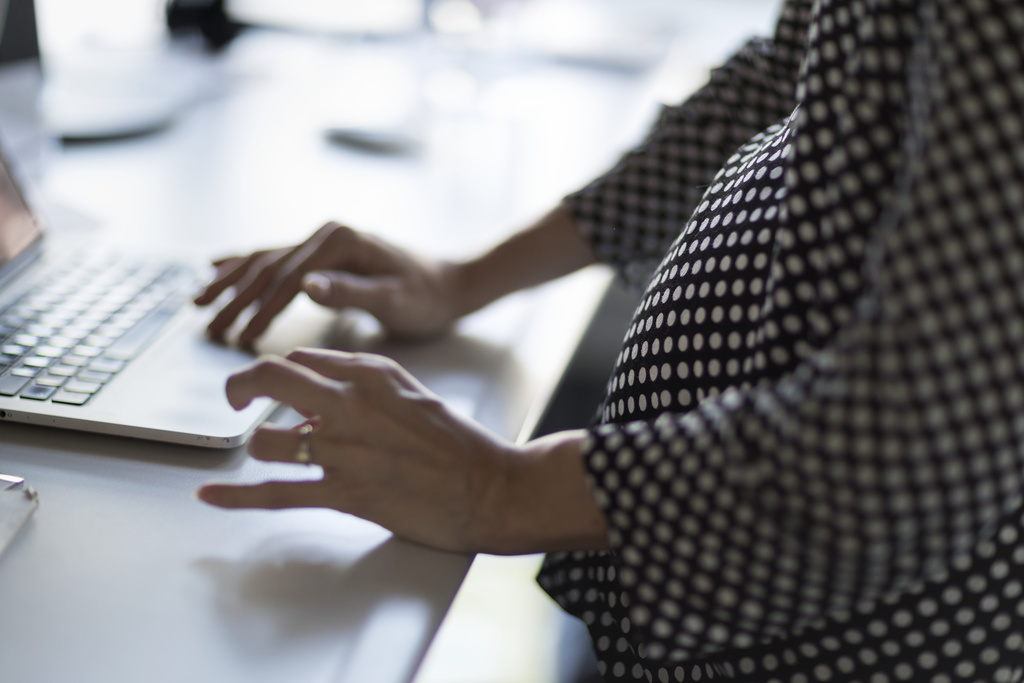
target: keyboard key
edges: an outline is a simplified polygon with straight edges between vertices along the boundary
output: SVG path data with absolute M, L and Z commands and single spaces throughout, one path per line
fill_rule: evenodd
M 89 365 L 92 359 L 87 357 L 74 354 L 68 354 L 61 358 L 61 363 L 68 365 L 77 366 L 79 367 Z
M 99 372 L 86 369 L 88 370 L 83 370 L 76 375 L 77 379 L 88 382 L 94 382 L 102 384 L 106 383 L 113 377 L 113 373 L 103 372 Z
M 64 316 L 68 320 L 72 320 L 78 316 L 81 312 L 87 309 L 89 304 L 83 301 L 78 301 L 66 300 L 52 310 L 50 314 Z
M 22 390 L 19 395 L 21 398 L 42 401 L 48 400 L 57 390 L 55 387 L 46 386 L 35 383 Z
M 80 369 L 79 367 L 63 364 L 58 364 L 50 368 L 48 372 L 51 374 L 67 377 L 74 376 Z
M 145 318 L 107 349 L 105 356 L 110 358 L 125 359 L 130 359 L 137 355 L 176 314 L 176 309 L 164 309 L 155 312 Z
M 77 393 L 93 394 L 103 387 L 101 384 L 92 382 L 86 382 L 73 379 L 68 382 L 64 387 L 66 391 Z
M 21 346 L 29 347 L 33 347 L 39 344 L 41 340 L 38 336 L 27 334 L 18 334 L 11 338 L 11 343 Z
M 19 357 L 28 351 L 29 347 L 22 346 L 14 344 L 8 344 L 0 347 L 0 355 Z
M 86 338 L 84 343 L 98 348 L 105 348 L 109 346 L 114 342 L 113 338 L 97 334 L 92 334 Z
M 56 392 L 52 398 L 52 402 L 56 403 L 72 405 L 83 405 L 93 396 L 90 394 L 69 392 L 63 389 Z
M 102 352 L 101 348 L 85 345 L 80 345 L 74 348 L 74 353 L 80 356 L 89 357 L 98 357 Z
M 134 316 L 128 316 L 120 313 L 114 315 L 100 327 L 107 329 L 114 330 L 119 334 L 131 327 L 138 321 L 138 318 Z
M 76 326 L 89 329 L 90 331 L 105 322 L 109 316 L 109 312 L 97 312 L 91 309 L 85 312 L 75 319 Z
M 39 369 L 30 367 L 20 366 L 13 369 L 10 374 L 15 376 L 29 378 L 35 377 L 42 371 Z
M 57 333 L 57 328 L 50 326 L 31 324 L 25 327 L 26 332 L 30 335 L 38 337 L 48 337 Z
M 59 337 L 63 338 L 72 339 L 76 345 L 81 339 L 82 339 L 89 335 L 95 328 L 95 326 L 83 325 L 77 320 L 74 325 L 62 328 Z
M 53 327 L 59 329 L 66 325 L 77 316 L 74 315 L 48 313 L 38 318 L 37 323 L 46 326 Z
M 22 360 L 22 364 L 29 367 L 46 368 L 53 364 L 54 359 L 49 357 L 31 356 Z
M 127 308 L 120 311 L 109 320 L 113 321 L 116 316 L 116 319 L 130 326 L 135 324 L 145 316 L 147 312 L 144 310 L 136 310 Z
M 0 379 L 0 396 L 13 396 L 18 394 L 22 389 L 29 382 L 28 378 L 21 377 L 14 375 L 9 375 Z
M 66 349 L 56 347 L 48 345 L 44 345 L 36 348 L 33 353 L 37 356 L 52 358 L 57 358 L 63 355 L 66 351 Z
M 124 332 L 126 328 L 113 325 L 108 321 L 94 330 L 93 334 L 99 336 L 106 337 L 112 340 L 116 339 Z
M 66 350 L 76 345 L 79 340 L 71 337 L 61 336 L 53 336 L 46 341 L 49 346 L 57 347 Z
M 49 387 L 59 387 L 69 380 L 68 376 L 63 376 L 51 374 L 46 374 L 37 378 L 35 382 L 36 384 Z
M 125 366 L 126 362 L 123 360 L 107 358 L 100 358 L 89 364 L 89 369 L 94 371 L 108 373 L 117 373 Z

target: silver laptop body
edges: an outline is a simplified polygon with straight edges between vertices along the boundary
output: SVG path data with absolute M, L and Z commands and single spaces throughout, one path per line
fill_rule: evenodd
M 217 448 L 240 446 L 274 407 L 270 400 L 259 400 L 238 413 L 227 404 L 224 389 L 227 376 L 253 359 L 239 350 L 217 346 L 203 338 L 206 317 L 188 303 L 198 283 L 194 272 L 180 266 L 113 257 L 98 244 L 84 250 L 55 244 L 19 189 L 8 162 L 0 154 L 0 424 L 7 421 Z M 99 274 L 99 284 L 80 286 L 75 279 L 90 270 Z M 135 286 L 144 288 L 132 295 Z

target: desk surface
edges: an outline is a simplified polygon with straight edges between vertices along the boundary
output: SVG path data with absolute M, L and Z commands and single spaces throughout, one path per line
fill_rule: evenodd
M 96 219 L 103 228 L 66 226 L 131 247 L 206 256 L 299 239 L 324 220 L 337 217 L 429 253 L 455 255 L 477 251 L 543 209 L 615 157 L 621 122 L 632 118 L 645 90 L 637 77 L 534 63 L 467 63 L 456 53 L 412 54 L 422 46 L 334 42 L 254 33 L 210 66 L 219 73 L 217 91 L 198 102 L 169 129 L 149 137 L 66 148 L 51 158 L 41 179 L 41 195 Z M 191 492 L 210 479 L 241 481 L 310 476 L 304 468 L 254 462 L 241 451 L 218 452 L 5 424 L 0 427 L 0 471 L 25 477 L 42 495 L 38 511 L 0 561 L 0 679 L 15 682 L 256 681 L 409 681 L 472 559 L 399 542 L 375 525 L 326 510 L 224 512 L 195 503 Z M 510 439 L 528 433 L 553 390 L 609 278 L 598 268 L 531 292 L 516 294 L 462 321 L 453 336 L 425 345 L 392 345 L 358 324 L 345 343 L 393 355 L 455 406 Z M 442 92 L 431 103 L 412 98 L 423 127 L 424 149 L 413 157 L 374 156 L 330 146 L 321 130 L 402 95 L 403 87 L 422 94 L 424 83 Z M 273 331 L 272 344 L 286 344 L 290 334 L 330 323 L 324 313 L 300 302 Z M 13 129 L 20 114 L 0 107 Z M 68 222 L 64 211 L 53 212 L 56 224 Z

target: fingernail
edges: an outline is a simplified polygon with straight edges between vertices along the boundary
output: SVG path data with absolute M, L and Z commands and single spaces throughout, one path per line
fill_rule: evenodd
M 331 283 L 329 279 L 321 274 L 312 273 L 305 276 L 303 283 L 303 289 L 309 294 L 315 296 L 325 296 L 330 293 Z

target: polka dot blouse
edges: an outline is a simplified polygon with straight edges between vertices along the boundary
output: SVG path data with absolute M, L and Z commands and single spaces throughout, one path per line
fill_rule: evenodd
M 604 177 L 565 200 L 600 255 L 646 289 L 624 341 L 584 454 L 590 482 L 609 523 L 612 552 L 550 555 L 539 578 L 544 589 L 590 628 L 602 674 L 607 680 L 690 681 L 721 678 L 764 683 L 822 681 L 1017 681 L 1024 677 L 1024 71 L 1024 5 L 1017 0 L 789 0 L 772 39 L 751 41 L 683 105 L 665 109 L 648 139 Z

